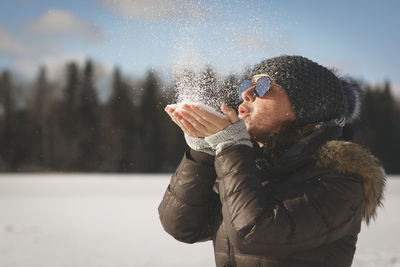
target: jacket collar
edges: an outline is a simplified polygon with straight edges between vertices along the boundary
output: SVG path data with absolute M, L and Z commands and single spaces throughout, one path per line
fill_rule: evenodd
M 301 167 L 307 165 L 313 161 L 312 155 L 329 140 L 334 140 L 340 138 L 342 134 L 342 127 L 316 127 L 308 135 L 296 142 L 278 155 L 277 165 L 273 166 L 267 149 L 259 149 L 256 163 L 261 172 L 270 177 L 278 177 L 289 173 L 295 171 Z
M 258 165 L 263 178 L 263 183 L 275 182 L 290 183 L 295 183 L 312 176 L 333 170 L 339 174 L 355 176 L 362 180 L 365 197 L 365 202 L 363 215 L 363 219 L 368 223 L 376 217 L 376 210 L 382 203 L 386 181 L 386 174 L 379 160 L 375 157 L 365 148 L 355 143 L 339 140 L 342 134 L 342 128 L 338 127 L 331 127 L 327 128 L 323 127 L 315 130 L 308 135 L 291 146 L 279 155 L 278 165 L 270 167 L 267 163 L 257 165 L 257 160 L 261 161 L 266 159 L 265 151 L 261 150 L 260 156 L 256 161 L 257 166 Z M 314 165 L 313 171 L 305 167 L 310 164 Z M 302 170 L 307 171 L 307 175 L 302 175 L 298 173 Z M 290 179 L 292 172 L 297 174 L 295 179 Z

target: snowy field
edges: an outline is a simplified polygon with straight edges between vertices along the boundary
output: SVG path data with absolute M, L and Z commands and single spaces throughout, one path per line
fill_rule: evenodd
M 174 267 L 185 266 L 215 266 L 211 242 L 190 245 L 177 242 L 164 232 L 158 218 L 157 208 L 171 175 L 4 175 L 0 176 L 0 267 L 96 267 L 169 266 Z M 363 225 L 353 266 L 364 267 L 400 266 L 400 176 L 389 178 L 386 194 L 385 208 L 378 211 L 378 220 L 369 227 Z

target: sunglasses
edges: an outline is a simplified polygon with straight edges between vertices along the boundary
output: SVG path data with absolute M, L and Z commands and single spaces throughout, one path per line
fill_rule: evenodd
M 258 79 L 257 80 L 255 84 L 255 90 L 254 90 L 257 97 L 261 97 L 265 95 L 269 90 L 271 84 L 274 84 L 269 77 L 265 76 L 263 76 Z M 239 87 L 238 92 L 238 96 L 240 101 L 243 101 L 242 94 L 246 90 L 254 85 L 252 81 L 250 80 L 243 80 Z

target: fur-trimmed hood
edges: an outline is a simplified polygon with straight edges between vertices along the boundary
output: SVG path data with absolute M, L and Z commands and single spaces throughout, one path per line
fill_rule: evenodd
M 370 220 L 375 218 L 376 214 L 376 210 L 378 206 L 382 206 L 383 195 L 386 179 L 386 174 L 379 160 L 374 156 L 365 148 L 360 145 L 350 142 L 333 140 L 324 144 L 314 156 L 314 158 L 318 167 L 327 168 L 332 168 L 343 174 L 353 174 L 363 179 L 365 198 L 365 204 L 363 218 L 368 224 Z

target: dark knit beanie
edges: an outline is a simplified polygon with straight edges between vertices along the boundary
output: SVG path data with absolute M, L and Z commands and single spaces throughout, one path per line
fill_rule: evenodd
M 284 89 L 289 98 L 296 116 L 296 122 L 299 126 L 311 123 L 327 123 L 331 125 L 342 126 L 358 115 L 353 113 L 358 111 L 358 95 L 356 90 L 350 86 L 346 86 L 346 82 L 338 77 L 330 70 L 304 57 L 298 56 L 287 56 L 285 55 L 262 61 L 260 64 L 256 65 L 252 71 L 252 75 L 265 73 L 272 77 L 278 85 Z M 348 103 L 349 98 L 353 98 L 355 103 Z M 351 93 L 346 92 L 346 90 L 351 91 Z

